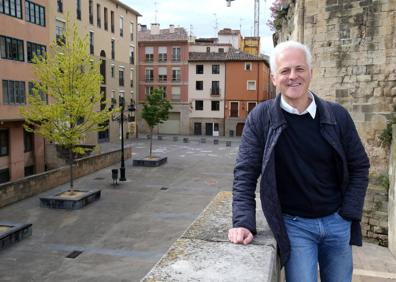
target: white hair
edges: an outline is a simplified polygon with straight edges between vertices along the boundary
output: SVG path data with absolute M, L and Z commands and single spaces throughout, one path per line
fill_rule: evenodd
M 282 52 L 287 49 L 297 49 L 302 50 L 305 54 L 306 62 L 310 70 L 312 69 L 312 56 L 310 51 L 308 47 L 305 45 L 299 42 L 295 41 L 286 41 L 277 45 L 272 52 L 270 56 L 270 65 L 271 73 L 273 74 L 276 72 L 277 68 L 276 59 L 279 55 Z

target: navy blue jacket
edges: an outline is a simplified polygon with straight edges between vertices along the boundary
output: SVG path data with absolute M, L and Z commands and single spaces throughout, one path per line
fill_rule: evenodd
M 283 221 L 281 207 L 278 196 L 275 169 L 274 149 L 280 135 L 287 125 L 280 106 L 280 95 L 275 99 L 269 100 L 257 105 L 247 118 L 244 128 L 234 171 L 233 196 L 233 227 L 244 227 L 250 230 L 253 234 L 257 234 L 255 212 L 256 206 L 255 193 L 258 178 L 261 174 L 260 189 L 260 196 L 263 212 L 277 242 L 282 266 L 287 262 L 290 252 L 290 244 Z M 360 223 L 368 181 L 369 160 L 357 132 L 354 124 L 347 110 L 338 104 L 323 100 L 314 95 L 320 118 L 320 128 L 322 136 L 335 150 L 339 156 L 340 161 L 338 168 L 341 178 L 342 204 L 339 211 L 340 215 L 352 221 L 350 243 L 354 245 L 362 245 L 362 237 Z

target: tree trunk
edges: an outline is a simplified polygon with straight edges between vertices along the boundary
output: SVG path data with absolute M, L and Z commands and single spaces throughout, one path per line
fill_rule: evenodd
M 73 175 L 73 163 L 74 155 L 73 157 L 72 145 L 69 149 L 69 157 L 70 173 L 70 191 L 73 192 L 74 192 Z
M 150 153 L 149 156 L 151 160 L 152 157 L 152 142 L 153 128 L 150 128 Z

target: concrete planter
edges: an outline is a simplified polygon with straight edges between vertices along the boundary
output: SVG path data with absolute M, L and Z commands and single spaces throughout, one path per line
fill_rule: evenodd
M 156 167 L 166 163 L 167 161 L 167 157 L 156 157 L 149 159 L 151 158 L 145 157 L 147 158 L 139 159 L 134 159 L 133 162 L 133 166 L 137 166 L 152 167 Z
M 32 235 L 32 224 L 22 224 L 6 223 L 0 222 L 0 250 L 1 250 L 10 246 Z
M 45 207 L 59 209 L 69 209 L 71 210 L 80 209 L 93 202 L 100 199 L 101 194 L 100 190 L 95 189 L 90 191 L 74 190 L 79 194 L 75 196 L 68 196 L 62 195 L 70 191 L 65 191 L 58 194 L 54 196 L 48 196 L 40 197 L 40 206 Z

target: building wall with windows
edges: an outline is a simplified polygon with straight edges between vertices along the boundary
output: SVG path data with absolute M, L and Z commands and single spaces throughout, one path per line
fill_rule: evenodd
M 143 26 L 138 34 L 139 74 L 139 95 L 138 100 L 140 104 L 137 111 L 141 112 L 141 105 L 144 101 L 146 96 L 155 88 L 163 88 L 166 97 L 171 103 L 173 108 L 170 112 L 169 119 L 157 127 L 156 133 L 161 134 L 189 134 L 189 125 L 188 118 L 189 114 L 188 95 L 188 36 L 184 28 L 176 28 L 172 25 L 166 29 L 160 29 L 159 24 L 152 24 L 151 29 L 148 29 Z M 142 119 L 138 123 L 139 131 L 144 132 L 148 132 L 147 124 Z
M 246 117 L 251 110 L 259 103 L 270 98 L 270 79 L 268 62 L 263 58 L 255 56 L 237 50 L 233 50 L 228 53 L 226 65 L 226 77 L 225 116 L 225 132 L 226 136 L 241 136 Z
M 191 45 L 189 56 L 189 93 L 190 115 L 190 134 L 195 135 L 202 135 L 213 136 L 224 135 L 224 108 L 225 86 L 225 64 L 226 54 L 223 47 L 220 47 L 220 52 L 218 46 L 199 46 Z M 191 50 L 197 50 L 201 52 L 191 52 Z
M 49 41 L 48 14 L 48 0 L 37 0 L 33 1 L 21 0 L 0 0 L 0 7 L 0 183 L 15 180 L 36 173 L 44 171 L 45 167 L 44 150 L 44 140 L 40 137 L 26 132 L 23 128 L 23 119 L 20 114 L 19 107 L 26 104 L 26 98 L 29 92 L 29 83 L 35 79 L 33 72 L 31 60 L 34 54 L 39 55 L 46 51 Z
M 104 99 L 112 100 L 118 107 L 120 96 L 124 97 L 126 106 L 135 103 L 137 90 L 137 60 L 136 56 L 137 46 L 137 20 L 140 14 L 130 7 L 115 0 L 58 0 L 53 2 L 50 8 L 50 37 L 51 41 L 56 39 L 61 33 L 65 25 L 68 14 L 71 22 L 76 24 L 82 35 L 88 37 L 90 44 L 88 52 L 89 52 L 101 61 L 100 71 L 104 79 L 101 87 L 101 91 Z M 120 136 L 120 131 L 119 116 L 115 116 L 114 119 L 109 121 L 110 126 L 108 130 L 97 133 L 92 133 L 87 136 L 86 143 L 93 144 L 119 140 Z M 124 134 L 128 137 L 134 135 L 135 122 L 134 112 L 129 113 L 125 112 Z

